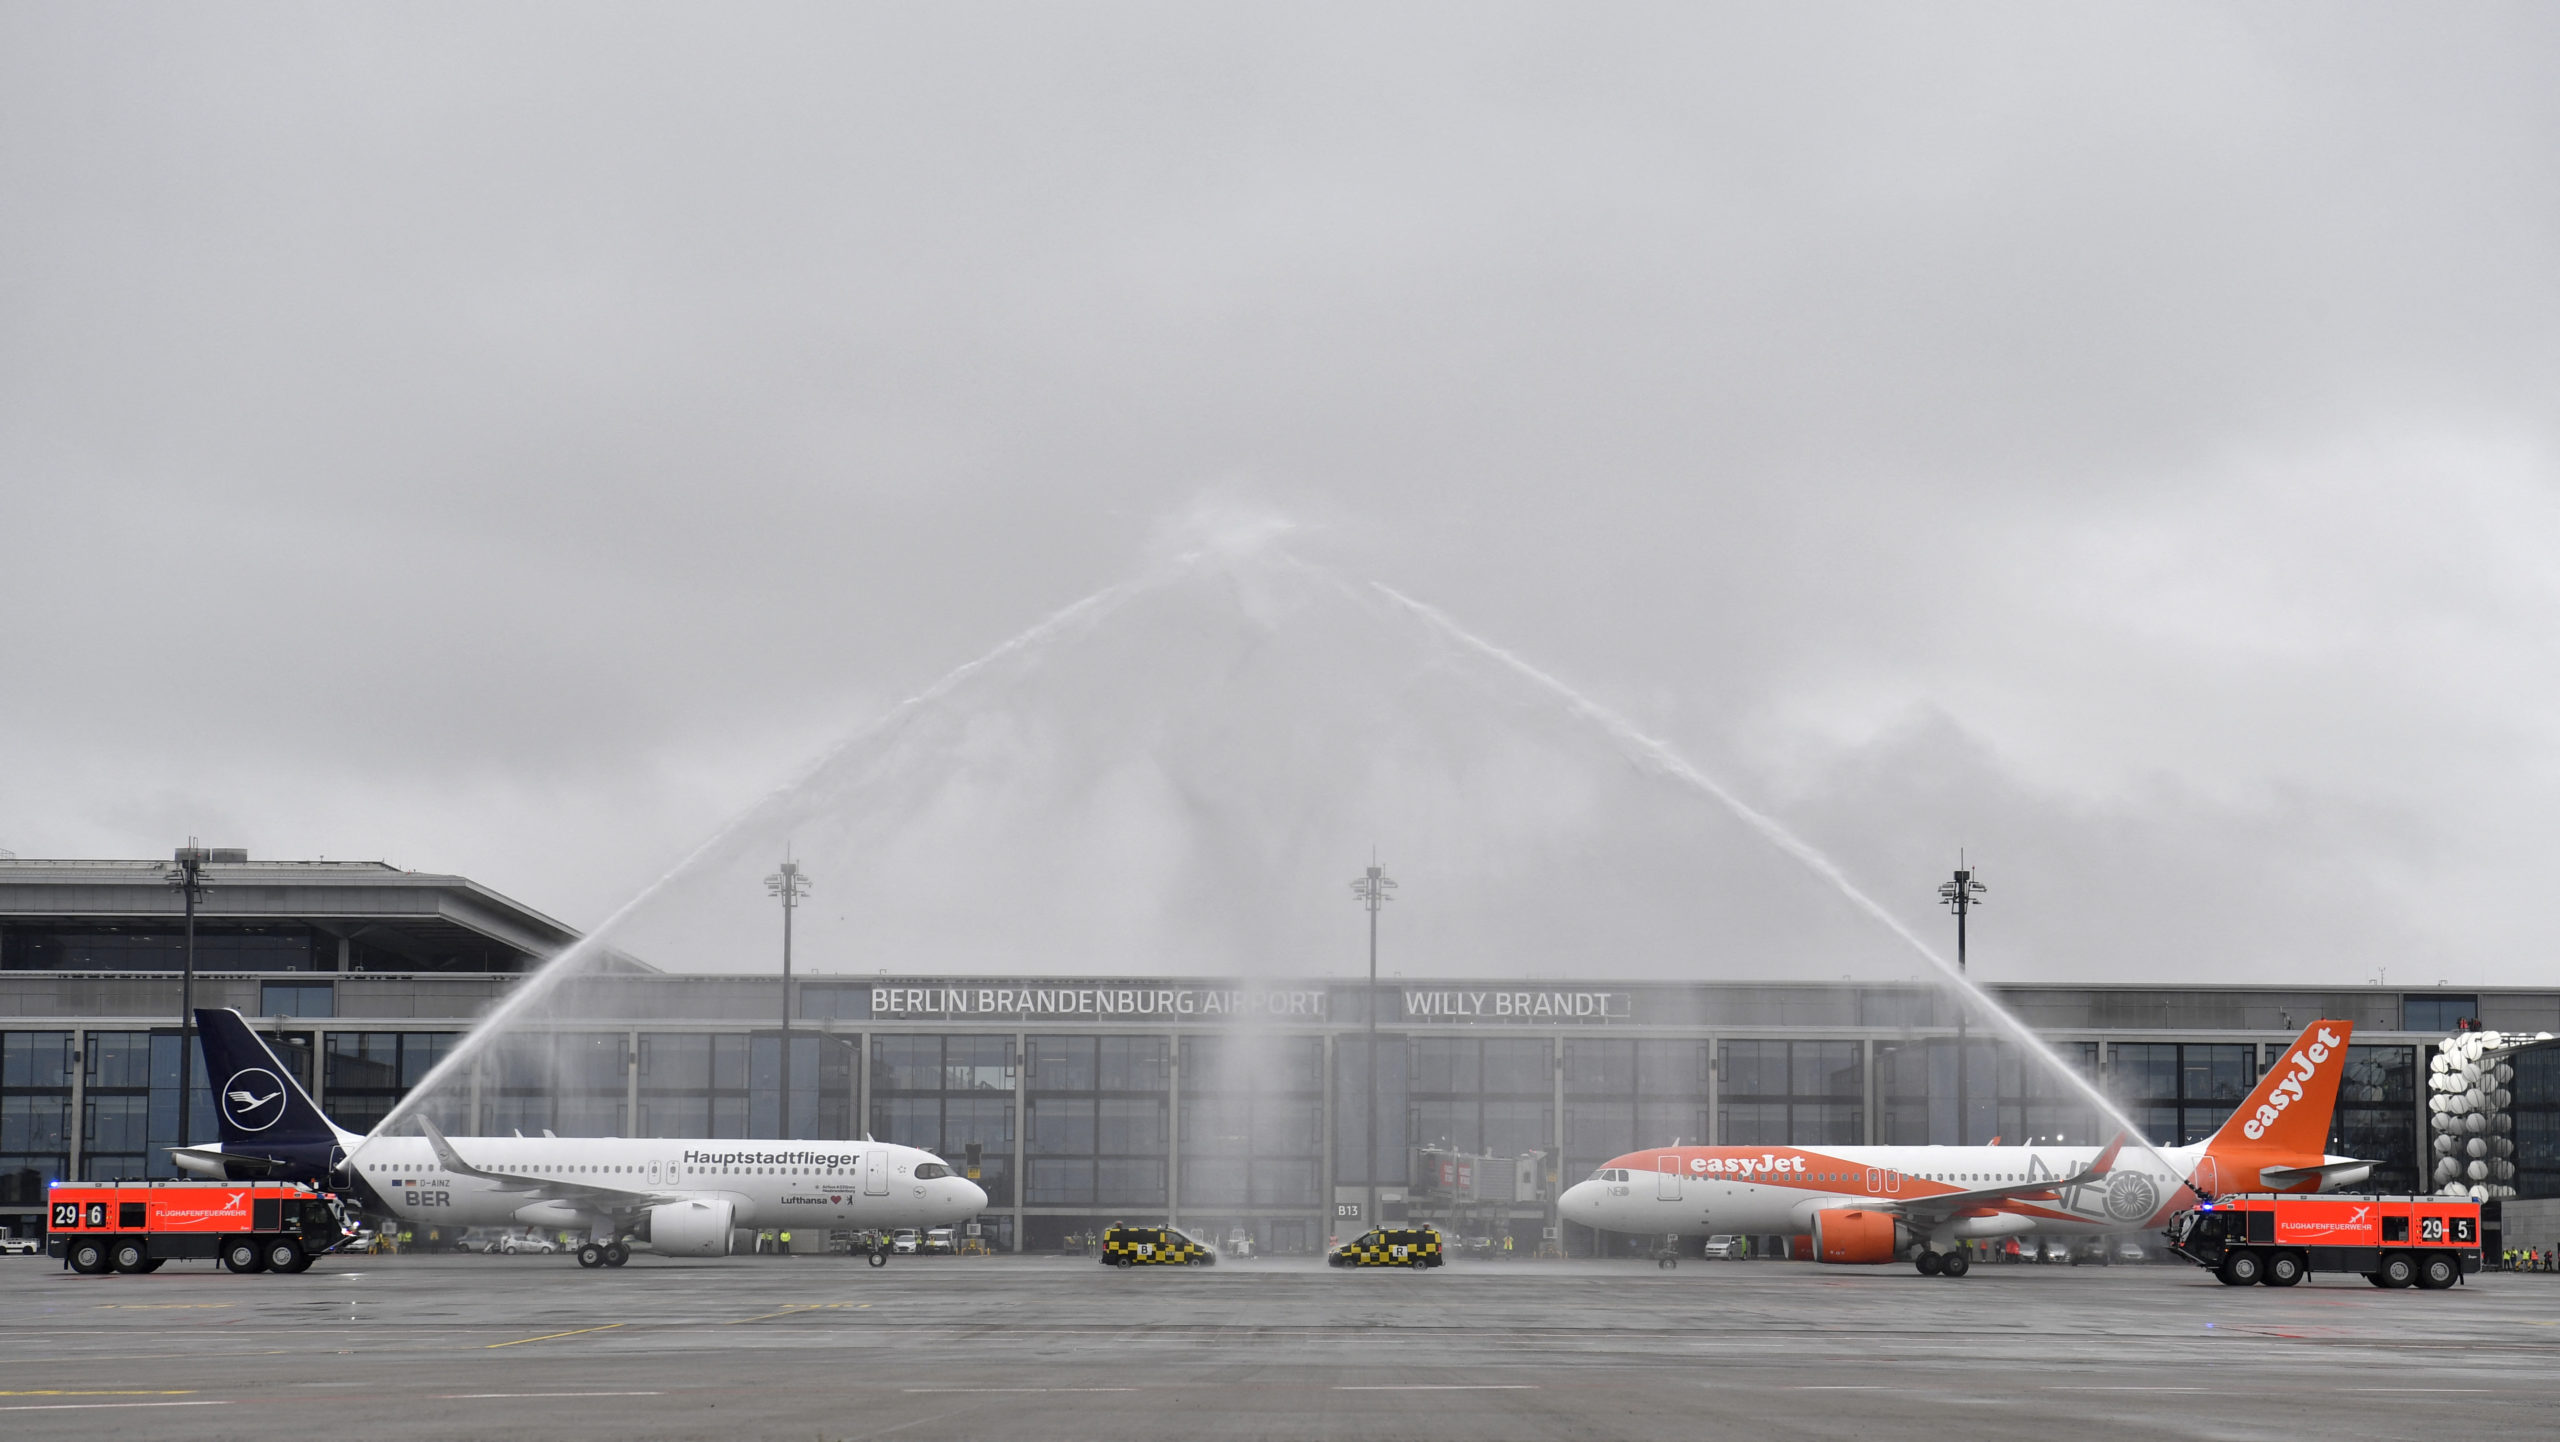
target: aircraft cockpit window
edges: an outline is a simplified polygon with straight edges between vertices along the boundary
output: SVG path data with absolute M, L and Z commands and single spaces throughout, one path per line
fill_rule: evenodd
M 945 1165 L 927 1162 L 917 1164 L 914 1170 L 915 1179 L 923 1180 L 943 1177 L 951 1175 L 950 1169 Z

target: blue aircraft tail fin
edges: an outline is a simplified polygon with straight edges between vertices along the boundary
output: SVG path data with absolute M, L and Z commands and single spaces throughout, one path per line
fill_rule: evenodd
M 344 1138 L 298 1083 L 291 1068 L 282 1063 L 235 1009 L 198 1008 L 195 1013 L 222 1144 L 226 1151 L 272 1151 L 316 1143 L 334 1147 Z

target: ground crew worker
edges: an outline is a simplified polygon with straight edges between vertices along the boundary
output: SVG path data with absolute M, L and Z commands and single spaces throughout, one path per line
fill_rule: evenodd
M 1502 1250 L 1507 1256 L 1514 1251 L 1514 1239 L 1511 1235 L 1506 1233 L 1503 1237 L 1501 1242 Z

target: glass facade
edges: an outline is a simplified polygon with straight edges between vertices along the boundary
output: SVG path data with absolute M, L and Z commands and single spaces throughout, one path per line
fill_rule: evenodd
M 1407 1038 L 1381 1032 L 1373 1065 L 1363 1032 L 1340 1035 L 1335 1041 L 1335 1173 L 1338 1186 L 1402 1186 L 1408 1181 L 1407 1132 Z M 1369 1140 L 1367 1159 L 1363 1157 L 1363 1137 Z M 1376 1090 L 1373 1103 L 1371 1089 L 1374 1070 Z
M 1241 1215 L 1259 1209 L 1313 1210 L 1322 1203 L 1323 1107 L 1322 1040 L 1314 1037 L 1209 1037 L 1183 1037 L 1180 1055 L 1180 1203 L 1186 1216 L 1215 1211 Z
M 1014 1040 L 1008 1035 L 885 1035 L 872 1039 L 870 1135 L 881 1140 L 924 1148 L 962 1167 L 969 1143 L 979 1144 L 982 1155 L 980 1184 L 988 1193 L 991 1206 L 1009 1207 L 1015 1204 L 1014 1178 L 1016 1061 Z
M 2522 1198 L 2560 1197 L 2560 1044 L 2543 1044 L 2519 1049 L 2510 1059 L 2516 1074 L 2510 1086 L 2516 1173 L 2513 1183 Z
M 1544 1038 L 1484 1039 L 1457 1037 L 1414 1037 L 1408 1041 L 1408 1135 L 1411 1147 L 1450 1150 L 1473 1155 L 1508 1156 L 1552 1149 L 1554 1043 Z
M 2407 995 L 2403 1000 L 2402 1029 L 2412 1032 L 2450 1034 L 2465 1027 L 2478 1025 L 2480 1008 L 2477 996 L 2468 994 L 2421 993 Z
M 2254 1044 L 2115 1043 L 2111 1055 L 2115 1092 L 2132 1120 L 2155 1146 L 2183 1145 L 2207 1139 L 2227 1120 L 2239 1101 L 2254 1087 L 2258 1076 L 2258 1047 Z
M 1964 1105 L 1968 1115 L 1962 1139 L 1984 1145 L 1995 1137 L 2014 1143 L 2036 1140 L 2081 1143 L 2102 1140 L 2106 1129 L 2083 1093 L 2042 1059 L 2032 1059 L 2014 1044 L 1993 1039 L 1967 1039 Z M 1959 1138 L 1957 1126 L 1956 1044 L 1951 1037 L 1917 1042 L 1879 1042 L 1876 1046 L 1877 1090 L 1881 1114 L 1878 1141 L 1901 1145 L 1955 1144 Z M 2065 1066 L 2084 1078 L 2095 1079 L 2098 1066 L 2096 1043 L 2062 1042 L 2049 1044 Z
M 2416 1120 L 2420 1095 L 2418 1053 L 2413 1046 L 2349 1045 L 2328 1150 L 2334 1154 L 2377 1161 L 2377 1168 L 2359 1190 L 2408 1193 L 2423 1190 L 2421 1130 Z
M 1716 1138 L 1725 1145 L 1786 1144 L 1810 1146 L 1855 1144 L 1865 1142 L 1865 1082 L 1863 1044 L 1853 1041 L 1735 1041 L 1722 1043 L 1718 1056 L 1720 1083 Z
M 457 1038 L 452 1032 L 328 1032 L 324 1045 L 323 1108 L 341 1127 L 361 1132 L 370 1130 L 449 1053 Z M 459 1104 L 449 1103 L 429 1111 L 441 1124 L 454 1125 L 459 1119 Z
M 1163 1208 L 1166 1204 L 1170 1158 L 1168 1093 L 1172 1045 L 1169 1037 L 1045 1035 L 1029 1038 L 1029 1082 L 1034 1088 L 1025 1117 L 1025 1200 L 1030 1205 Z
M 0 1032 L 0 1205 L 39 1206 L 49 1183 L 69 1177 L 73 1064 L 73 1034 L 67 1030 Z

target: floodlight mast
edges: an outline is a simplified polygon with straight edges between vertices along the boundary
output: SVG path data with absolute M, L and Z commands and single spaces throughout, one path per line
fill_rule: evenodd
M 1376 861 L 1373 849 L 1373 861 L 1361 877 L 1350 883 L 1353 893 L 1369 914 L 1368 985 L 1364 1007 L 1368 1078 L 1363 1130 L 1364 1141 L 1362 1170 L 1366 1183 L 1366 1205 L 1362 1221 L 1364 1229 L 1379 1226 L 1375 1146 L 1379 1083 L 1379 1072 L 1376 1027 L 1378 1008 L 1377 976 L 1379 913 L 1398 883 L 1387 877 Z
M 780 899 L 783 917 L 779 1058 L 777 1075 L 778 1135 L 787 1141 L 792 1135 L 790 1117 L 791 1063 L 790 1042 L 792 943 L 792 918 L 799 900 L 809 894 L 810 882 L 796 862 L 786 859 L 778 871 L 765 879 L 769 894 Z
M 1967 922 L 1970 908 L 1978 903 L 1985 889 L 1965 863 L 1960 850 L 1960 863 L 1951 880 L 1938 888 L 1940 899 L 1956 915 L 1958 935 L 1955 964 L 1961 977 L 1966 968 Z M 1957 998 L 1957 1025 L 1955 1063 L 1956 1077 L 1956 1145 L 1968 1145 L 1969 1096 L 1966 1010 L 1961 989 Z
M 181 1043 L 178 1067 L 179 1102 L 176 1143 L 180 1148 L 191 1146 L 191 1103 L 194 1056 L 192 992 L 196 966 L 195 916 L 198 902 L 213 883 L 203 873 L 211 853 L 191 836 L 188 844 L 176 850 L 171 864 L 166 870 L 166 883 L 182 893 L 185 916 L 185 935 L 180 1014 Z

